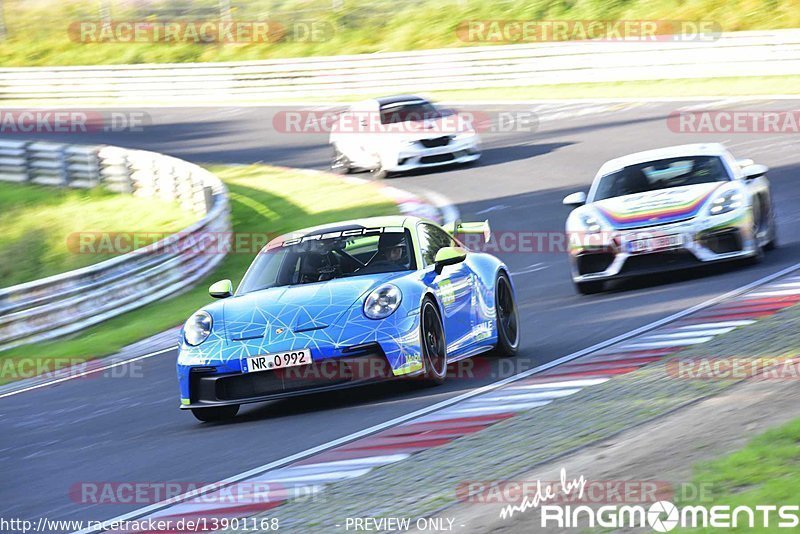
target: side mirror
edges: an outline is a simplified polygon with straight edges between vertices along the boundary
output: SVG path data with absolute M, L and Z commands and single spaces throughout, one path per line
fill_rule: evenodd
M 587 197 L 586 193 L 581 191 L 573 193 L 565 197 L 562 201 L 564 205 L 576 207 L 584 205 L 587 201 Z
M 755 164 L 755 162 L 751 159 L 748 158 L 744 159 L 738 159 L 737 162 L 740 168 L 745 169 L 743 168 L 748 167 Z
M 769 170 L 768 166 L 759 164 L 752 164 L 742 169 L 745 180 L 751 180 L 765 175 Z
M 445 266 L 457 264 L 463 262 L 467 256 L 467 250 L 460 247 L 442 247 L 437 253 L 435 257 L 435 270 L 437 274 L 441 274 Z
M 232 282 L 227 279 L 216 282 L 209 287 L 209 293 L 211 297 L 220 299 L 229 297 L 233 295 L 233 289 Z

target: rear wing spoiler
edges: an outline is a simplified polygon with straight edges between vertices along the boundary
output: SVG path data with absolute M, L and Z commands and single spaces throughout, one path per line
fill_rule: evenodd
M 451 236 L 455 236 L 459 234 L 483 234 L 485 242 L 489 242 L 491 235 L 491 230 L 488 219 L 482 222 L 464 222 L 457 220 L 453 222 L 445 225 L 443 227 Z

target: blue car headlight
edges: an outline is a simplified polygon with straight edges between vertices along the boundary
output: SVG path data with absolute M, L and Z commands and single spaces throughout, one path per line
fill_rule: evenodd
M 198 345 L 207 339 L 211 332 L 213 322 L 210 314 L 204 311 L 197 311 L 189 318 L 184 325 L 184 338 L 187 344 L 194 346 Z
M 364 301 L 364 313 L 367 318 L 374 319 L 383 319 L 389 316 L 398 308 L 402 298 L 401 292 L 399 288 L 391 284 L 384 284 L 371 292 Z
M 742 193 L 735 189 L 723 191 L 710 203 L 709 213 L 712 215 L 718 215 L 725 214 L 743 207 L 743 197 Z

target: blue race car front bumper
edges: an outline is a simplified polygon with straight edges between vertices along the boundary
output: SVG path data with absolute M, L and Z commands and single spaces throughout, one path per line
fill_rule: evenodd
M 301 332 L 282 331 L 278 334 L 249 339 L 233 340 L 226 338 L 224 333 L 213 332 L 202 344 L 193 347 L 181 340 L 177 369 L 181 392 L 181 408 L 186 409 L 257 402 L 337 389 L 404 376 L 415 376 L 423 371 L 419 334 L 419 314 L 393 315 L 384 320 L 376 321 L 365 318 L 359 309 L 342 322 L 346 327 L 333 325 Z M 258 372 L 243 373 L 242 360 L 248 357 L 309 348 L 313 360 L 312 364 Z

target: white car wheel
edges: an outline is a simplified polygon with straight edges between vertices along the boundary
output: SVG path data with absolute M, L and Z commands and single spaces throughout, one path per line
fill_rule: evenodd
M 349 158 L 340 151 L 336 145 L 333 145 L 333 154 L 330 169 L 332 173 L 339 174 L 350 174 L 352 171 L 352 166 Z

